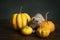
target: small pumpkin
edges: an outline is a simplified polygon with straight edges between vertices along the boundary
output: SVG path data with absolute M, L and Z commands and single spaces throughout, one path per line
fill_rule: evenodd
M 50 32 L 54 32 L 55 30 L 55 25 L 52 21 L 48 21 L 47 18 L 47 14 L 49 13 L 46 13 L 46 21 L 41 22 L 41 24 L 39 24 L 40 28 L 46 28 L 50 29 Z
M 21 33 L 24 35 L 31 35 L 33 32 L 33 28 L 29 26 L 27 26 L 21 29 Z
M 21 13 L 14 13 L 12 16 L 10 21 L 13 26 L 14 30 L 15 29 L 19 28 L 20 29 L 26 26 L 29 21 L 30 23 L 31 18 L 29 14 L 28 16 L 28 13 L 23 13 L 19 12 Z
M 47 28 L 37 28 L 37 31 L 36 32 L 39 37 L 48 37 L 50 34 L 50 30 Z
M 53 22 L 51 21 L 46 21 L 48 22 L 45 21 L 40 24 L 40 28 L 46 28 L 50 29 L 50 32 L 53 32 L 55 30 L 55 26 Z

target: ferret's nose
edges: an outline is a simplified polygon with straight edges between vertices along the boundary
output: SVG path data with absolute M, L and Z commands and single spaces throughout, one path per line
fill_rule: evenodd
M 37 19 L 36 22 L 38 22 Z

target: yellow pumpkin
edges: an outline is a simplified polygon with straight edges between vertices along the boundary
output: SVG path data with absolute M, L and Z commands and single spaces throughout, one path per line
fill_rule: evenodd
M 10 21 L 13 26 L 14 30 L 15 29 L 19 28 L 20 29 L 26 26 L 29 21 L 30 23 L 31 17 L 26 13 L 16 13 L 14 14 L 13 14 Z
M 34 32 L 33 31 L 32 27 L 28 26 L 25 27 L 21 29 L 21 33 L 25 35 L 30 35 Z
M 53 32 L 55 30 L 55 26 L 53 22 L 51 21 L 44 21 L 40 24 L 40 28 L 46 28 L 50 29 L 50 32 Z
M 47 28 L 37 28 L 37 31 L 36 32 L 39 37 L 48 37 L 50 34 L 50 30 Z

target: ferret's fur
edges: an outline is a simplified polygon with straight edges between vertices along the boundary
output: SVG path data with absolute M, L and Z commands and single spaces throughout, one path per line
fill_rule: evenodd
M 44 16 L 43 18 L 42 14 L 38 13 L 36 14 L 34 15 L 36 16 L 33 16 L 30 23 L 29 22 L 29 26 L 33 27 L 31 28 L 36 28 L 38 24 L 39 24 L 43 21 L 45 21 Z

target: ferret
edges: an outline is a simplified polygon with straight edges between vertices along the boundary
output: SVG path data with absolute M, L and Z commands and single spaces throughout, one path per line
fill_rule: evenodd
M 41 13 L 36 13 L 32 18 L 30 24 L 29 22 L 29 26 L 33 27 L 31 28 L 36 28 L 38 25 L 39 24 L 43 21 L 45 21 L 45 20 Z

